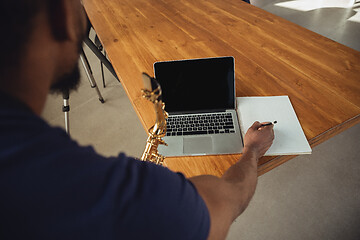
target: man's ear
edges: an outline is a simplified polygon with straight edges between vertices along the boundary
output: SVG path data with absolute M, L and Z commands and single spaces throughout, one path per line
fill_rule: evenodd
M 51 28 L 52 33 L 54 37 L 57 41 L 76 40 L 77 35 L 76 34 L 76 24 L 75 19 L 76 19 L 74 6 L 76 7 L 73 3 L 74 0 L 52 0 L 48 2 L 48 6 L 49 20 Z

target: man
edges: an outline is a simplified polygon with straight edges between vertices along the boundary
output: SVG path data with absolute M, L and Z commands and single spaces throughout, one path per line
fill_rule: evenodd
M 234 165 L 220 178 L 212 176 L 201 176 L 185 179 L 183 175 L 155 165 L 138 161 L 121 154 L 116 158 L 105 158 L 96 154 L 91 147 L 80 147 L 66 135 L 63 130 L 51 127 L 39 117 L 49 91 L 61 91 L 76 87 L 79 79 L 79 72 L 77 65 L 81 43 L 86 30 L 86 17 L 79 0 L 3 0 L 2 4 L 1 27 L 3 34 L 0 41 L 5 51 L 1 54 L 0 77 L 0 216 L 0 239 L 197 239 L 224 239 L 233 220 L 244 211 L 254 193 L 257 181 L 257 161 L 271 145 L 274 137 L 272 126 L 263 126 L 257 121 L 248 131 L 244 140 L 244 152 L 240 160 Z

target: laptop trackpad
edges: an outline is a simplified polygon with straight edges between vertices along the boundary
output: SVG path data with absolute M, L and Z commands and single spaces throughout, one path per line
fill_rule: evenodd
M 213 151 L 213 142 L 211 137 L 210 136 L 208 137 L 202 137 L 188 138 L 184 138 L 183 141 L 183 145 L 184 149 L 183 149 L 185 154 L 196 154 L 209 153 Z

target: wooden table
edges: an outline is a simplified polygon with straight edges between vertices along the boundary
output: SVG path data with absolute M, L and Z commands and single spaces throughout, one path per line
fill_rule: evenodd
M 148 129 L 154 122 L 155 116 L 152 105 L 142 98 L 140 91 L 142 87 L 141 72 L 153 73 L 153 63 L 157 61 L 224 56 L 235 56 L 236 78 L 236 96 L 258 96 L 289 95 L 300 122 L 312 147 L 320 143 L 360 122 L 360 53 L 281 18 L 241 1 L 227 0 L 83 0 L 84 5 L 90 19 L 105 48 L 119 78 L 145 128 Z M 222 155 L 218 156 L 171 158 L 166 158 L 166 166 L 173 170 L 183 172 L 187 177 L 203 174 L 221 175 L 239 159 L 240 155 Z M 280 156 L 278 157 L 264 157 L 259 162 L 259 175 L 260 175 L 289 160 L 295 156 Z

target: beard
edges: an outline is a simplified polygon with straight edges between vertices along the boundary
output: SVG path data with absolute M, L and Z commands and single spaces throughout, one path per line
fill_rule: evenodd
M 50 86 L 50 93 L 55 94 L 61 94 L 69 92 L 71 90 L 77 90 L 80 84 L 80 70 L 78 64 L 76 64 L 72 71 L 69 73 L 67 73 L 58 78 L 56 82 Z

